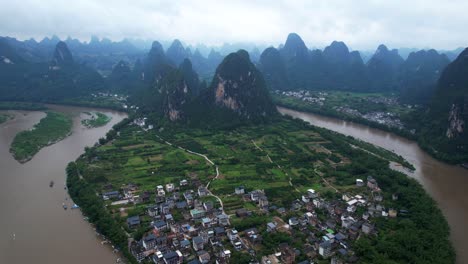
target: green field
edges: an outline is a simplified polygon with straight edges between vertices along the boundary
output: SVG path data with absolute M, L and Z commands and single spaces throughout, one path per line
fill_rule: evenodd
M 64 138 L 70 133 L 72 126 L 72 121 L 70 117 L 62 113 L 54 112 L 47 112 L 47 116 L 44 118 L 30 130 L 20 132 L 15 137 L 11 145 L 10 150 L 16 160 L 23 162 L 30 160 L 41 148 L 52 144 Z
M 107 124 L 111 119 L 112 118 L 108 116 L 103 113 L 99 112 L 85 112 L 84 115 L 85 113 L 88 117 L 87 118 L 82 120 L 81 123 L 85 126 L 89 128 L 91 128 L 103 126 Z

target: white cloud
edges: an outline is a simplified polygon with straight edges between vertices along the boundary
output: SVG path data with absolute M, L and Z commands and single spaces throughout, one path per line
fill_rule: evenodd
M 467 46 L 467 33 L 468 17 L 465 12 L 468 8 L 468 1 L 457 0 L 444 2 L 440 1 L 366 0 L 317 0 L 313 1 L 307 0 L 249 0 L 227 1 L 205 0 L 194 1 L 138 0 L 133 1 L 119 0 L 84 0 L 76 1 L 54 0 L 24 0 L 16 1 L 0 0 L 0 35 L 8 35 L 23 39 L 31 37 L 41 38 L 46 35 L 56 34 L 63 38 L 69 35 L 82 39 L 89 39 L 92 34 L 117 40 L 126 37 L 136 37 L 152 39 L 168 39 L 178 38 L 187 43 L 220 44 L 224 42 L 251 42 L 276 45 L 283 42 L 289 32 L 298 32 L 310 47 L 322 47 L 334 40 L 342 40 L 355 49 L 375 49 L 379 43 L 384 43 L 391 47 L 418 47 L 453 48 L 460 46 Z

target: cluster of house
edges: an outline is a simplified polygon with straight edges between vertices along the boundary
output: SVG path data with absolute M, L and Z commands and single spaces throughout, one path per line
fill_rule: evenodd
M 110 93 L 104 92 L 100 92 L 98 93 L 94 93 L 90 95 L 94 98 L 112 98 L 112 100 L 115 100 L 121 103 L 121 104 L 124 109 L 128 109 L 130 107 L 125 103 L 127 100 L 128 96 L 124 95 Z M 138 109 L 138 107 L 134 106 L 130 106 L 131 109 Z
M 198 184 L 199 186 L 189 185 L 187 180 L 180 181 L 177 187 L 171 183 L 155 187 L 152 197 L 149 192 L 139 192 L 136 186 L 129 184 L 120 191 L 110 191 L 103 194 L 103 199 L 120 199 L 129 200 L 135 203 L 141 202 L 152 203 L 147 206 L 146 214 L 128 217 L 127 224 L 130 229 L 136 230 L 140 227 L 150 227 L 151 231 L 144 234 L 141 240 L 129 240 L 129 247 L 131 252 L 139 262 L 149 260 L 155 263 L 235 263 L 231 258 L 231 250 L 244 251 L 255 257 L 255 250 L 261 245 L 263 240 L 260 229 L 269 233 L 282 232 L 293 238 L 297 236 L 306 237 L 302 249 L 294 248 L 286 243 L 278 244 L 274 254 L 259 257 L 260 263 L 296 263 L 299 255 L 311 261 L 299 262 L 305 264 L 318 258 L 329 259 L 334 263 L 352 263 L 358 260 L 353 251 L 352 242 L 362 235 L 378 235 L 372 219 L 378 217 L 397 217 L 398 213 L 407 213 L 382 206 L 383 196 L 376 180 L 370 176 L 366 180 L 356 179 L 357 194 L 342 194 L 341 199 L 327 200 L 323 198 L 313 189 L 309 189 L 301 198 L 294 201 L 290 208 L 278 207 L 269 203 L 264 190 L 255 190 L 247 193 L 242 186 L 235 188 L 234 193 L 243 199 L 256 203 L 259 211 L 268 214 L 275 210 L 279 216 L 275 216 L 264 226 L 253 226 L 240 232 L 230 226 L 229 216 L 216 206 L 211 199 L 204 199 L 209 193 L 205 186 Z M 235 212 L 238 218 L 251 218 L 251 213 L 243 208 Z M 393 194 L 392 199 L 397 200 L 399 195 Z
M 141 128 L 145 131 L 153 129 L 154 126 L 151 124 L 147 124 L 147 117 L 142 117 L 144 118 L 140 118 L 134 119 L 133 123 Z
M 311 103 L 316 104 L 322 107 L 324 103 L 328 94 L 324 92 L 313 92 L 304 90 L 294 91 L 283 91 L 277 90 L 276 93 L 284 96 L 293 97 L 302 100 L 302 101 Z
M 129 250 L 139 262 L 145 260 L 157 263 L 227 263 L 231 255 L 231 251 L 223 245 L 222 241 L 226 241 L 228 237 L 232 238 L 232 247 L 239 247 L 238 240 L 234 239 L 235 230 L 228 228 L 230 224 L 228 215 L 224 214 L 222 210 L 218 208 L 214 199 L 205 198 L 210 194 L 208 190 L 204 185 L 191 183 L 186 180 L 181 180 L 177 186 L 173 183 L 157 186 L 153 192 L 139 191 L 137 186 L 128 184 L 119 191 L 109 191 L 102 194 L 103 199 L 113 199 L 112 204 L 135 203 L 147 203 L 145 215 L 137 215 L 128 217 L 126 222 L 129 229 L 136 231 L 141 227 L 148 227 L 152 230 L 144 234 L 141 240 L 129 240 Z M 195 186 L 195 190 L 189 187 Z
M 261 258 L 261 264 L 280 263 L 296 263 L 298 255 L 305 255 L 307 259 L 312 261 L 317 258 L 330 259 L 331 263 L 353 263 L 359 261 L 352 248 L 353 241 L 364 235 L 377 235 L 377 231 L 372 219 L 378 217 L 396 218 L 398 214 L 408 214 L 405 210 L 398 211 L 393 208 L 386 208 L 382 206 L 383 196 L 376 179 L 370 176 L 366 180 L 356 179 L 357 194 L 346 193 L 341 195 L 341 199 L 327 200 L 320 197 L 313 189 L 309 189 L 300 199 L 293 201 L 290 208 L 278 208 L 273 205 L 268 207 L 269 211 L 275 210 L 280 216 L 295 215 L 284 220 L 280 217 L 273 217 L 273 221 L 266 223 L 266 232 L 281 232 L 286 233 L 292 238 L 305 235 L 306 239 L 301 249 L 293 248 L 287 244 L 279 244 L 275 253 Z M 252 228 L 243 232 L 245 245 L 255 248 L 255 244 L 262 240 L 256 228 Z M 393 194 L 392 199 L 397 200 L 399 195 Z M 310 263 L 308 260 L 302 263 Z

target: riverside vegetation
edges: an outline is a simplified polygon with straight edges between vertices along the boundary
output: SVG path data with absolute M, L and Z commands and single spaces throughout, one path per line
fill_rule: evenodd
M 280 243 L 287 242 L 301 252 L 305 252 L 306 238 L 300 231 L 288 236 L 283 233 L 267 233 L 265 225 L 275 217 L 279 217 L 286 221 L 291 217 L 299 217 L 301 212 L 292 210 L 286 215 L 280 215 L 274 211 L 266 212 L 259 209 L 255 204 L 233 194 L 234 188 L 243 185 L 247 191 L 263 189 L 271 205 L 287 208 L 307 190 L 312 187 L 324 198 L 338 201 L 343 193 L 356 193 L 358 189 L 355 184 L 356 179 L 372 175 L 379 183 L 384 199 L 382 205 L 388 208 L 405 209 L 406 215 L 395 218 L 374 218 L 377 235 L 365 235 L 350 244 L 349 250 L 355 254 L 362 263 L 454 263 L 455 255 L 448 238 L 449 234 L 448 225 L 434 202 L 416 181 L 390 169 L 388 160 L 380 158 L 383 154 L 351 138 L 284 117 L 278 117 L 266 124 L 242 126 L 231 129 L 208 130 L 200 128 L 188 128 L 173 124 L 158 130 L 145 130 L 127 120 L 117 125 L 97 147 L 89 148 L 77 161 L 70 164 L 67 169 L 68 177 L 67 183 L 72 197 L 101 233 L 110 239 L 132 261 L 136 261 L 128 250 L 126 232 L 139 240 L 149 229 L 151 219 L 145 212 L 149 202 L 121 205 L 111 205 L 111 201 L 104 201 L 95 193 L 104 193 L 110 186 L 137 185 L 141 195 L 149 192 L 152 202 L 156 186 L 187 179 L 192 183 L 205 184 L 212 180 L 210 190 L 222 199 L 226 213 L 233 216 L 238 208 L 246 208 L 253 213 L 248 217 L 231 216 L 231 225 L 241 232 L 255 226 L 264 239 L 254 247 L 257 257 L 273 253 Z M 204 154 L 219 166 L 220 176 L 214 180 L 214 168 L 201 157 L 189 153 L 178 147 Z M 124 221 L 127 216 L 140 216 L 142 223 L 139 229 L 130 229 Z M 251 258 L 245 253 L 236 252 L 240 263 L 248 262 Z M 176 222 L 183 219 L 181 212 L 174 208 L 171 212 Z M 391 152 L 384 155 L 395 160 L 401 159 Z M 309 231 L 319 236 L 322 231 L 309 227 Z M 390 197 L 396 193 L 400 196 L 396 201 Z M 295 260 L 305 259 L 306 255 L 300 254 Z M 319 257 L 319 263 L 326 263 Z
M 82 120 L 81 123 L 85 126 L 89 128 L 91 128 L 103 126 L 107 124 L 111 119 L 111 118 L 103 113 L 99 112 L 85 112 L 83 113 L 89 117 L 87 118 Z
M 417 106 L 406 106 L 399 103 L 395 95 L 378 93 L 364 93 L 333 91 L 320 92 L 318 91 L 298 91 L 278 92 L 273 95 L 273 99 L 277 105 L 300 111 L 304 111 L 355 122 L 394 133 L 412 139 L 416 139 L 415 131 L 416 125 L 420 122 L 416 119 L 420 113 L 420 108 Z
M 16 160 L 23 163 L 29 160 L 42 148 L 55 143 L 63 139 L 71 133 L 72 123 L 71 117 L 62 113 L 48 111 L 46 116 L 30 130 L 20 132 L 15 137 L 11 145 L 10 151 Z
M 1 124 L 9 120 L 10 118 L 11 120 L 11 115 L 7 114 L 1 114 L 0 112 L 0 124 Z
M 18 110 L 37 111 L 45 110 L 48 108 L 44 105 L 39 103 L 21 102 L 0 102 L 0 110 Z

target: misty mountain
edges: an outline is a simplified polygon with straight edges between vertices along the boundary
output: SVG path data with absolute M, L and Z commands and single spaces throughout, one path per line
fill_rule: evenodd
M 447 153 L 451 155 L 450 159 L 455 160 L 463 160 L 468 158 L 468 133 L 467 129 L 468 119 L 468 47 L 458 56 L 456 60 L 449 64 L 442 73 L 437 83 L 436 90 L 429 106 L 429 110 L 426 115 L 426 119 L 423 125 L 422 138 L 422 142 L 428 146 L 432 146 L 439 151 L 436 155 L 445 155 L 441 153 Z
M 348 48 L 344 42 L 333 41 L 330 46 L 326 47 L 323 52 L 323 68 L 325 68 L 326 76 L 325 83 L 321 84 L 324 88 L 336 90 L 363 91 L 367 90 L 369 81 L 365 66 L 360 55 L 357 51 L 350 52 Z M 319 65 L 315 67 L 321 67 Z
M 217 108 L 227 110 L 234 113 L 238 116 L 250 120 L 259 120 L 264 119 L 276 113 L 276 109 L 272 102 L 267 89 L 265 81 L 262 74 L 254 65 L 251 61 L 248 52 L 240 49 L 237 53 L 232 53 L 225 57 L 218 67 L 208 92 L 207 98 L 208 104 L 213 105 Z
M 101 75 L 91 68 L 75 62 L 71 53 L 65 42 L 58 42 L 54 50 L 53 55 L 48 62 L 31 62 L 23 60 L 16 60 L 16 63 L 0 63 L 0 99 L 5 100 L 54 102 L 58 102 L 65 99 L 87 95 L 94 91 L 102 90 L 106 88 L 104 80 Z M 2 49 L 11 52 L 9 56 L 16 58 L 20 57 L 12 47 L 6 48 L 4 44 Z
M 61 41 L 59 41 L 56 46 L 53 56 L 51 64 L 52 67 L 56 67 L 67 66 L 71 65 L 74 63 L 72 55 L 66 43 Z
M 159 41 L 154 41 L 150 50 L 145 58 L 143 79 L 147 82 L 153 84 L 157 84 L 158 81 L 164 77 L 164 76 L 170 69 L 175 67 L 175 65 L 166 55 L 162 45 Z
M 188 59 L 184 59 L 184 61 L 180 64 L 179 69 L 180 73 L 181 72 L 184 79 L 190 89 L 192 94 L 194 95 L 198 95 L 200 91 L 200 81 L 197 72 L 193 69 L 191 61 Z
M 190 58 L 191 54 L 184 47 L 181 42 L 177 39 L 176 38 L 166 52 L 168 59 L 172 61 L 175 65 L 180 65 L 183 61 L 184 59 L 189 58 Z
M 342 42 L 335 41 L 323 51 L 319 50 L 309 50 L 299 35 L 293 33 L 289 34 L 285 43 L 279 50 L 280 57 L 279 59 L 274 49 L 270 48 L 264 51 L 260 59 L 259 67 L 264 74 L 269 88 L 274 90 L 281 89 L 339 90 L 364 91 L 368 89 L 369 83 L 366 67 L 361 58 L 359 52 L 354 51 L 350 52 L 347 46 Z
M 427 51 L 423 50 L 410 53 L 408 57 L 402 65 L 400 71 L 399 81 L 400 93 L 400 101 L 404 103 L 415 104 L 426 104 L 430 99 L 434 91 L 437 81 L 445 67 L 450 63 L 450 61 L 445 54 L 440 54 L 436 51 L 432 49 Z
M 397 49 L 390 50 L 383 44 L 378 47 L 376 51 L 372 57 L 367 63 L 367 67 L 370 78 L 370 89 L 373 91 L 394 91 L 398 90 L 397 83 L 400 66 L 402 65 L 404 61 L 398 53 Z
M 316 69 L 319 71 L 315 71 L 311 67 L 310 62 L 309 51 L 301 37 L 295 33 L 290 33 L 283 47 L 279 50 L 285 64 L 286 72 L 292 89 L 309 89 L 314 78 L 318 73 L 320 76 L 320 69 Z
M 259 68 L 263 74 L 266 82 L 270 90 L 287 90 L 290 88 L 286 71 L 285 64 L 282 57 L 280 53 L 276 48 L 271 47 L 264 50 L 260 57 Z

